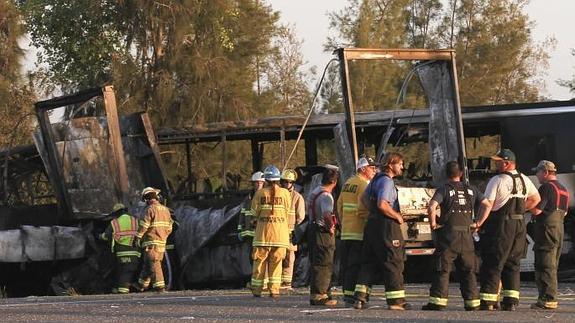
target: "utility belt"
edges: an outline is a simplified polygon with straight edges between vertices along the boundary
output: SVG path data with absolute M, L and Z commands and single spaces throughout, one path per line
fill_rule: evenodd
M 511 214 L 507 215 L 508 219 L 517 220 L 522 220 L 524 219 L 524 215 L 522 214 Z
M 438 225 L 437 229 L 450 229 L 454 231 L 461 232 L 471 232 L 475 229 L 471 227 L 471 225 L 466 226 L 464 225 L 451 225 L 447 224 L 441 225 L 442 224 Z

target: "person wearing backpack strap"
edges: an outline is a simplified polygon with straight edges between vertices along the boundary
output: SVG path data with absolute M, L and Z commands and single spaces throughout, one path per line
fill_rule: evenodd
M 464 308 L 469 311 L 479 309 L 480 303 L 475 274 L 476 262 L 473 234 L 475 227 L 473 220 L 473 213 L 476 206 L 480 204 L 486 206 L 488 202 L 478 189 L 460 180 L 463 173 L 457 161 L 451 161 L 446 164 L 445 170 L 448 181 L 437 189 L 428 206 L 428 215 L 431 228 L 436 235 L 435 244 L 433 276 L 428 304 L 423 306 L 422 310 L 443 310 L 447 307 L 448 297 L 450 272 L 454 262 L 460 278 L 460 288 L 464 301 Z M 441 215 L 437 216 L 437 206 L 441 208 Z
M 393 179 L 403 174 L 403 156 L 398 153 L 387 153 L 381 167 L 381 171 L 369 183 L 362 197 L 362 201 L 369 209 L 369 215 L 364 231 L 364 237 L 361 256 L 361 267 L 357 279 L 354 296 L 356 300 L 353 308 L 360 309 L 366 308 L 369 295 L 369 288 L 379 277 L 383 277 L 387 305 L 390 310 L 406 310 L 411 309 L 411 305 L 405 301 L 404 277 L 403 277 L 405 254 L 405 244 L 401 226 L 404 222 L 403 217 L 400 212 L 397 189 Z
M 309 196 L 308 211 L 309 220 L 311 225 L 308 230 L 308 239 L 310 263 L 310 305 L 333 306 L 337 305 L 337 300 L 333 299 L 330 294 L 330 286 L 333 268 L 333 261 L 335 250 L 335 231 L 337 224 L 337 219 L 334 213 L 334 200 L 332 193 L 336 186 L 339 176 L 339 171 L 333 168 L 326 167 L 322 175 L 321 186 L 316 187 Z
M 515 311 L 519 302 L 520 290 L 520 260 L 524 257 L 527 247 L 525 218 L 523 213 L 534 208 L 540 202 L 540 196 L 535 186 L 527 176 L 518 172 L 516 168 L 516 155 L 509 149 L 503 149 L 490 158 L 495 161 L 499 174 L 491 178 L 488 183 L 484 194 L 488 201 L 488 205 L 481 208 L 480 215 L 477 221 L 477 225 L 480 229 L 480 245 L 482 262 L 480 270 L 480 289 L 481 310 L 495 310 L 498 299 L 498 289 L 500 279 L 502 284 L 501 293 L 503 297 L 500 308 L 505 311 Z
M 539 192 L 541 197 L 541 201 L 531 212 L 534 218 L 534 245 L 533 249 L 535 254 L 535 279 L 539 293 L 537 302 L 530 306 L 534 309 L 540 309 L 553 310 L 558 308 L 557 293 L 557 273 L 564 235 L 564 226 L 563 221 L 568 211 L 570 194 L 565 187 L 557 179 L 557 168 L 553 162 L 545 160 L 541 160 L 536 168 L 536 175 L 540 183 Z

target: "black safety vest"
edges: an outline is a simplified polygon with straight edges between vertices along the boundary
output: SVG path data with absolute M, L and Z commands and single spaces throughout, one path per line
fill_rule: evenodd
M 439 219 L 438 223 L 442 225 L 461 226 L 468 226 L 472 223 L 473 209 L 473 201 L 474 199 L 473 192 L 466 184 L 459 182 L 450 182 L 445 184 L 446 194 L 441 212 L 441 216 Z
M 515 219 L 521 219 L 526 211 L 525 205 L 525 201 L 527 189 L 526 184 L 523 178 L 519 172 L 515 174 L 509 172 L 501 173 L 509 176 L 512 178 L 513 186 L 511 193 L 513 195 L 518 194 L 518 178 L 522 185 L 522 197 L 511 197 L 506 203 L 500 210 L 499 215 L 505 215 L 510 218 Z

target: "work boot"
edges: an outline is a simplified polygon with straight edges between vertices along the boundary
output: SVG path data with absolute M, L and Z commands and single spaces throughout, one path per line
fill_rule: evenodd
M 279 299 L 280 295 L 281 294 L 274 293 L 269 295 L 271 296 L 270 297 L 273 299 Z
M 337 300 L 333 299 L 329 299 L 328 297 L 317 300 L 311 300 L 310 298 L 310 305 L 315 306 L 326 306 L 330 307 L 338 305 L 337 304 Z
M 144 292 L 146 288 L 142 286 L 138 283 L 136 283 L 132 285 L 133 289 L 137 292 Z
M 291 283 L 287 282 L 282 282 L 280 286 L 280 289 L 290 290 L 294 290 L 293 289 L 291 285 Z
M 530 308 L 532 309 L 541 310 L 554 310 L 558 308 L 557 302 L 552 302 L 550 305 L 550 303 L 539 300 L 535 303 L 531 304 Z
M 517 307 L 517 305 L 512 303 L 501 303 L 501 310 L 504 311 L 516 311 Z
M 446 306 L 439 305 L 431 303 L 429 303 L 427 304 L 422 306 L 422 310 L 431 311 L 442 311 L 446 309 Z
M 165 287 L 157 287 L 159 288 L 154 288 L 154 291 L 157 293 L 164 293 L 166 291 Z
M 360 300 L 356 300 L 353 306 L 356 309 L 360 309 L 358 310 L 365 309 L 366 309 L 370 306 L 364 301 Z
M 478 311 L 480 308 L 480 306 L 477 306 L 473 307 L 465 307 L 465 311 Z
M 355 304 L 355 298 L 348 296 L 344 296 L 343 299 L 345 307 L 353 307 Z
M 487 301 L 481 300 L 479 310 L 484 311 L 492 311 L 499 310 L 499 302 L 495 302 L 495 303 Z
M 406 302 L 402 302 L 404 303 L 396 304 L 392 304 L 388 305 L 388 309 L 391 310 L 402 310 L 400 311 L 407 310 L 411 310 L 412 308 L 411 304 Z

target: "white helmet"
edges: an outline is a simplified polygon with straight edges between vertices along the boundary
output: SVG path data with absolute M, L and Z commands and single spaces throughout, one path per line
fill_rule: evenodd
M 160 190 L 152 187 L 147 187 L 142 190 L 141 196 L 143 199 L 145 195 L 149 193 L 155 192 L 157 194 L 161 193 L 160 192 Z
M 251 177 L 251 182 L 263 182 L 266 180 L 263 177 L 263 172 L 259 171 L 256 171 Z

